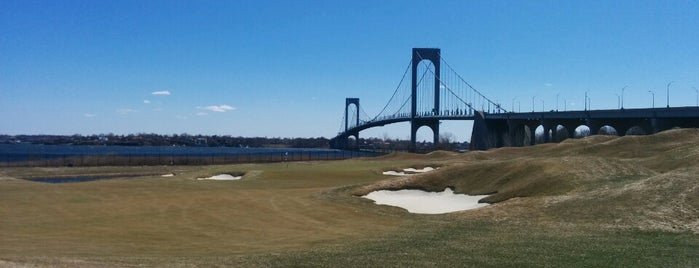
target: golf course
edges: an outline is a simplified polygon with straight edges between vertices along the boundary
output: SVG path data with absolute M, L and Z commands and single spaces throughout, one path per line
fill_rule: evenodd
M 0 267 L 407 267 L 699 267 L 699 129 L 675 129 L 648 136 L 595 136 L 527 147 L 514 147 L 462 153 L 439 151 L 426 154 L 397 153 L 376 157 L 345 160 L 197 166 L 11 167 L 0 169 Z M 401 208 L 376 204 L 363 196 L 378 190 L 417 189 L 439 193 L 447 188 L 459 194 L 488 195 L 479 201 L 490 205 L 475 209 L 439 214 L 415 214 Z M 433 171 L 407 176 L 386 176 L 382 172 L 433 167 Z M 71 178 L 93 177 L 102 179 L 81 182 L 53 183 L 40 182 L 42 178 Z M 209 179 L 222 174 L 237 176 L 235 180 Z

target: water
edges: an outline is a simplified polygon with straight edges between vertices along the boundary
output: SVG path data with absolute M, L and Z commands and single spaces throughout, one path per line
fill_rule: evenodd
M 376 156 L 375 152 L 367 152 L 345 151 L 333 149 L 301 148 L 248 148 L 226 147 L 184 147 L 162 146 L 91 146 L 23 144 L 0 144 L 0 162 L 9 163 L 13 162 L 34 161 L 91 156 L 106 156 L 166 158 L 187 157 L 199 158 L 212 157 L 225 157 L 240 158 L 244 156 L 252 160 L 262 158 L 277 161 L 340 159 L 353 157 Z
M 52 184 L 67 183 L 71 183 L 86 182 L 90 181 L 111 179 L 122 178 L 127 178 L 143 176 L 144 175 L 132 175 L 106 176 L 83 176 L 61 177 L 43 177 L 27 179 L 27 180 L 35 182 L 48 183 Z

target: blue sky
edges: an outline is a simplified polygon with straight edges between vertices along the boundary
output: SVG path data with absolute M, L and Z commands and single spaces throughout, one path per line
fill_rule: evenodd
M 548 109 L 554 109 L 556 93 L 567 100 L 568 109 L 582 109 L 584 91 L 589 91 L 592 109 L 616 108 L 621 88 L 627 85 L 624 102 L 627 108 L 651 106 L 651 90 L 655 91 L 655 106 L 666 105 L 665 88 L 672 80 L 670 106 L 696 106 L 697 94 L 693 88 L 699 86 L 699 1 L 45 1 L 0 1 L 0 134 L 22 134 L 177 133 L 280 137 L 333 137 L 340 128 L 345 97 L 358 97 L 367 114 L 377 114 L 394 91 L 410 58 L 412 47 L 438 47 L 449 64 L 472 85 L 510 109 L 513 97 L 524 110 L 530 110 L 532 95 L 543 100 Z M 405 124 L 363 131 L 362 136 L 408 138 L 410 128 Z M 468 140 L 469 122 L 443 123 L 442 132 L 451 132 L 461 140 Z

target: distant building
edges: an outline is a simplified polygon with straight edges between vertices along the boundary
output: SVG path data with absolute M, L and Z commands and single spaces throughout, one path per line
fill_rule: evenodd
M 200 146 L 204 147 L 208 146 L 208 143 L 206 138 L 196 138 L 195 141 L 195 146 Z

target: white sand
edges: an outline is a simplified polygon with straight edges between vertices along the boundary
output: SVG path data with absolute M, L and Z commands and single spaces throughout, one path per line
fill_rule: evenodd
M 233 176 L 229 174 L 219 174 L 221 175 L 216 175 L 211 177 L 205 178 L 197 178 L 197 180 L 238 180 L 242 179 L 242 176 Z
M 362 197 L 369 199 L 374 200 L 376 204 L 383 205 L 397 206 L 405 209 L 412 213 L 423 214 L 439 214 L 479 208 L 489 205 L 486 203 L 478 203 L 478 200 L 488 196 L 484 195 L 471 196 L 463 194 L 454 194 L 451 189 L 447 188 L 442 192 L 427 192 L 420 190 L 408 190 L 390 191 L 384 190 L 372 192 Z
M 398 176 L 403 176 L 408 175 L 404 172 L 390 171 L 386 171 L 382 173 L 383 175 Z
M 422 173 L 429 172 L 435 170 L 434 168 L 430 167 L 426 167 L 422 169 L 409 168 L 405 169 L 404 168 L 404 172 L 411 173 Z
M 413 174 L 429 172 L 435 170 L 435 168 L 430 167 L 426 167 L 422 169 L 408 168 L 402 170 L 404 171 L 386 171 L 382 173 L 383 175 L 398 176 L 415 175 Z
M 170 174 L 165 174 L 161 176 L 163 177 L 173 177 L 176 175 L 172 173 L 168 173 Z

